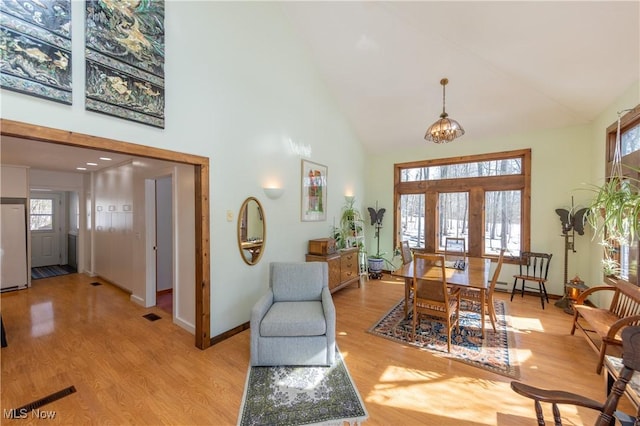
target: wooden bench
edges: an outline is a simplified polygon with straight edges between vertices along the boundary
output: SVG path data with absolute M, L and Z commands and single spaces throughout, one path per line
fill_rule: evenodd
M 583 331 L 590 345 L 599 355 L 599 359 L 596 372 L 601 373 L 606 352 L 609 346 L 622 347 L 621 330 L 626 326 L 640 324 L 640 288 L 622 280 L 608 280 L 612 284 L 593 287 L 581 293 L 574 305 L 574 315 L 571 336 L 578 327 Z M 608 308 L 599 308 L 584 304 L 588 297 L 599 292 L 609 293 L 612 299 Z

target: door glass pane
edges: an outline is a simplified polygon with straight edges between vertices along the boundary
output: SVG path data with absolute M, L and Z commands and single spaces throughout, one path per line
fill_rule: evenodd
M 465 247 L 468 247 L 468 215 L 469 201 L 468 192 L 458 192 L 454 193 L 439 193 L 439 199 L 438 212 L 439 236 L 438 240 L 439 250 L 444 250 L 446 237 L 450 237 L 465 238 Z
M 484 254 L 491 255 L 498 255 L 501 248 L 505 248 L 510 256 L 520 256 L 520 242 L 521 238 L 520 234 L 521 210 L 521 191 L 486 191 L 485 197 Z
M 30 199 L 30 228 L 32 231 L 39 230 L 53 230 L 53 199 Z
M 31 214 L 47 214 L 51 215 L 53 211 L 53 199 L 31 199 Z
M 423 248 L 425 245 L 425 222 L 424 218 L 425 210 L 425 194 L 404 194 L 400 196 L 400 213 L 401 241 L 409 241 L 409 246 L 413 248 L 416 247 Z

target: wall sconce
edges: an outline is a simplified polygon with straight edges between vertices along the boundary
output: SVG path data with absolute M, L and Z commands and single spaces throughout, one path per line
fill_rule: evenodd
M 281 188 L 270 188 L 264 187 L 263 190 L 265 194 L 269 199 L 273 199 L 274 200 L 280 198 L 283 194 L 285 189 Z
M 349 204 L 353 204 L 355 199 L 355 196 L 351 195 L 345 195 L 345 201 Z

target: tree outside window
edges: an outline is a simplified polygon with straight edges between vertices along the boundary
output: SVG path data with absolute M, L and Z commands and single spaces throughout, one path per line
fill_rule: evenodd
M 446 237 L 460 237 L 466 240 L 468 254 L 472 256 L 497 256 L 501 248 L 505 248 L 510 256 L 518 257 L 521 251 L 529 250 L 530 238 L 530 190 L 531 150 L 520 150 L 509 152 L 395 164 L 395 245 L 399 246 L 401 241 L 408 241 L 412 248 L 429 252 L 443 251 Z

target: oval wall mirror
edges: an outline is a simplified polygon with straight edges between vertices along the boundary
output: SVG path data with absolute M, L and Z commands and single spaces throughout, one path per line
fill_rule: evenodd
M 254 197 L 249 197 L 243 203 L 240 209 L 238 220 L 238 243 L 240 252 L 243 260 L 249 265 L 255 265 L 260 259 L 263 253 L 266 240 L 266 226 L 263 209 L 261 203 Z

